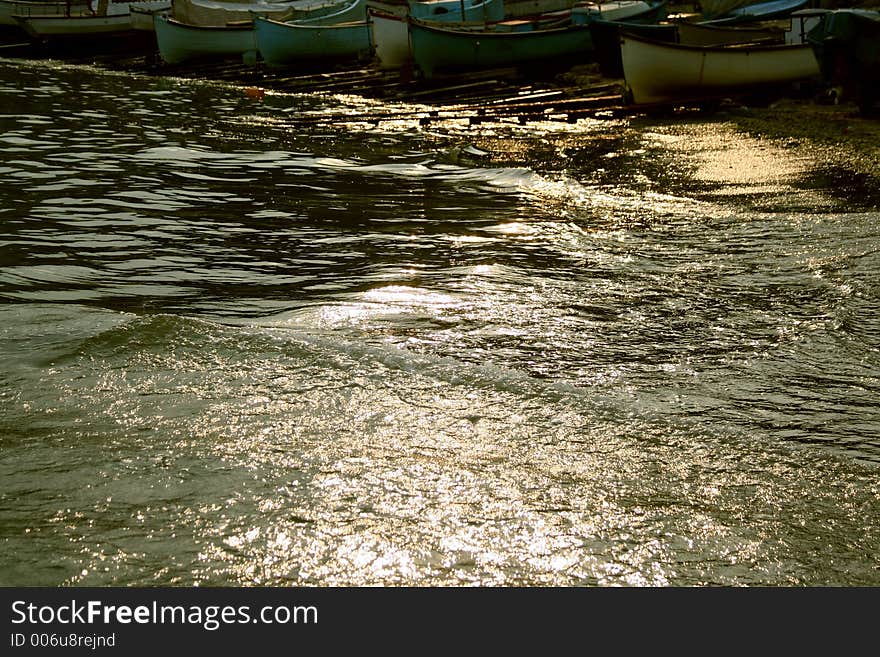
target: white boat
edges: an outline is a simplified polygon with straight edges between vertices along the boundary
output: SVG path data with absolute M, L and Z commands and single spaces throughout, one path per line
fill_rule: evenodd
M 115 3 L 108 0 L 98 0 L 90 6 L 77 6 L 64 16 L 54 13 L 38 13 L 16 14 L 12 17 L 31 37 L 42 40 L 61 38 L 81 38 L 99 35 L 124 34 L 133 30 L 131 22 L 131 5 L 146 9 L 167 7 L 167 0 L 142 0 L 132 3 Z
M 180 23 L 198 26 L 212 26 L 216 27 L 249 21 L 256 15 L 277 20 L 293 20 L 310 16 L 319 11 L 334 11 L 340 4 L 341 0 L 252 0 L 240 1 L 218 0 L 174 0 L 171 17 Z
M 692 46 L 654 41 L 623 33 L 621 37 L 621 54 L 627 98 L 634 104 L 669 104 L 721 98 L 808 80 L 819 76 L 818 64 L 810 46 L 806 44 L 763 45 L 743 44 L 720 46 Z
M 236 58 L 255 64 L 257 57 L 257 48 L 253 24 L 249 21 L 237 24 L 215 26 L 209 25 L 194 25 L 181 22 L 169 15 L 157 13 L 154 17 L 154 28 L 159 54 L 163 61 L 169 64 L 178 64 L 192 59 L 211 58 Z
M 0 0 L 0 25 L 20 26 L 13 16 L 18 15 L 46 15 L 65 16 L 70 15 L 71 11 L 75 13 L 91 7 L 89 0 L 75 0 L 71 2 L 59 1 Z

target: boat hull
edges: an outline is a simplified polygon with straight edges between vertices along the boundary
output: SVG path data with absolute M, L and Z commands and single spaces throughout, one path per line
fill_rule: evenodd
M 368 14 L 371 33 L 371 39 L 374 45 L 374 54 L 380 67 L 384 69 L 399 69 L 409 64 L 412 60 L 409 39 L 408 27 L 405 12 L 397 14 L 370 8 Z
M 776 86 L 817 78 L 819 74 L 818 64 L 808 44 L 789 45 L 696 47 L 653 42 L 631 35 L 622 35 L 621 40 L 621 53 L 627 94 L 633 104 L 663 104 L 736 95 L 754 90 Z
M 589 28 L 585 25 L 573 25 L 557 28 L 545 28 L 519 32 L 450 29 L 410 19 L 409 26 L 410 40 L 415 64 L 427 80 L 434 77 L 437 72 L 471 70 L 528 65 L 538 65 L 549 60 L 564 58 L 579 62 L 592 51 L 593 46 Z
M 236 57 L 256 60 L 257 48 L 253 24 L 229 26 L 201 26 L 185 24 L 165 15 L 157 14 L 154 18 L 154 26 L 159 53 L 163 61 L 169 64 L 176 64 L 207 57 L 214 58 L 231 58 Z
M 14 16 L 26 16 L 33 15 L 62 17 L 85 12 L 89 7 L 87 0 L 78 0 L 69 4 L 65 2 L 30 2 L 19 0 L 0 0 L 0 25 L 20 27 L 20 23 L 16 20 Z
M 876 113 L 875 105 L 880 99 L 880 13 L 874 11 L 839 10 L 828 13 L 807 35 L 807 40 L 813 49 L 819 64 L 823 79 L 830 85 L 840 87 L 844 95 L 854 98 L 864 113 Z
M 325 59 L 366 58 L 371 54 L 370 30 L 366 21 L 333 25 L 312 25 L 280 22 L 256 17 L 254 23 L 257 49 L 268 66 L 283 66 L 302 61 L 313 61 Z
M 93 7 L 74 5 L 67 15 L 57 13 L 59 8 L 45 5 L 46 14 L 35 13 L 40 8 L 35 8 L 27 14 L 12 16 L 15 20 L 31 37 L 42 40 L 80 40 L 97 35 L 124 35 L 134 31 L 132 26 L 130 5 L 121 3 L 112 3 L 107 0 L 98 0 Z M 136 5 L 145 9 L 167 7 L 168 5 L 160 0 L 153 2 L 146 0 L 140 0 Z
M 705 24 L 713 24 L 720 25 L 725 24 L 748 23 L 786 18 L 794 12 L 802 9 L 807 6 L 809 0 L 770 0 L 738 7 L 716 18 L 701 22 Z
M 457 0 L 426 0 L 422 2 L 413 2 L 409 6 L 376 4 L 368 9 L 372 43 L 374 47 L 374 53 L 381 69 L 390 69 L 401 68 L 413 63 L 406 17 L 409 15 L 417 19 L 447 23 L 460 22 L 488 23 L 501 21 L 504 17 L 505 5 L 503 0 L 468 0 L 464 2 Z

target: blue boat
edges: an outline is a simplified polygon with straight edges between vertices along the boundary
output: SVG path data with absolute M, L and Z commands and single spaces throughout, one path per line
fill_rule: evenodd
M 707 25 L 712 25 L 753 22 L 779 19 L 788 17 L 794 12 L 807 6 L 809 0 L 770 0 L 770 1 L 753 4 L 737 8 L 711 20 L 701 21 L 700 24 Z

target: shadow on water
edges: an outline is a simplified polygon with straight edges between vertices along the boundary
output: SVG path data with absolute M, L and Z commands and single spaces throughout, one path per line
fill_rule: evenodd
M 853 211 L 866 210 L 875 210 L 880 207 L 880 177 L 872 173 L 860 172 L 840 165 L 825 165 L 809 170 L 793 183 L 796 188 L 808 190 L 817 190 L 836 198 L 845 204 Z

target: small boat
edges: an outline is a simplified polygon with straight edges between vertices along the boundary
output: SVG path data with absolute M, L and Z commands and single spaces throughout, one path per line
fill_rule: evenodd
M 138 31 L 155 32 L 154 21 L 155 14 L 168 14 L 171 10 L 171 2 L 156 8 L 143 7 L 138 5 L 130 5 L 131 23 L 132 30 Z
M 44 15 L 67 16 L 85 11 L 93 10 L 90 0 L 74 0 L 70 2 L 58 1 L 0 0 L 0 25 L 19 27 L 19 23 L 15 20 L 14 15 L 28 16 L 32 14 L 37 15 Z
M 760 90 L 777 89 L 784 85 L 819 77 L 819 70 L 816 59 L 809 44 L 783 44 L 779 45 L 745 44 L 714 46 L 691 46 L 653 41 L 625 33 L 621 38 L 621 52 L 627 100 L 634 104 L 671 104 L 715 99 L 746 94 Z
M 73 39 L 82 39 L 96 35 L 123 35 L 133 31 L 131 20 L 131 6 L 137 6 L 145 9 L 167 7 L 167 0 L 141 0 L 130 4 L 109 2 L 109 0 L 98 0 L 94 7 L 72 9 L 68 15 L 60 15 L 53 13 L 42 14 L 34 13 L 13 15 L 18 24 L 33 38 L 40 40 Z
M 336 25 L 319 25 L 287 23 L 256 17 L 254 23 L 257 47 L 261 57 L 268 66 L 283 66 L 305 61 L 367 58 L 372 54 L 369 25 L 366 21 L 343 23 Z
M 598 20 L 625 22 L 643 24 L 657 23 L 667 17 L 667 0 L 654 1 L 630 0 L 612 0 L 603 2 L 592 2 L 575 4 L 571 9 L 572 23 L 578 25 L 586 25 Z
M 169 15 L 159 13 L 154 15 L 154 28 L 159 54 L 163 61 L 169 64 L 178 64 L 189 60 L 205 58 L 240 58 L 255 64 L 257 56 L 257 48 L 252 20 L 236 24 L 228 24 L 220 26 L 196 25 L 181 22 Z
M 513 20 L 473 27 L 462 24 L 443 26 L 409 17 L 409 33 L 414 62 L 426 79 L 432 78 L 437 71 L 477 70 L 497 67 L 542 66 L 554 60 L 576 63 L 593 53 L 593 44 L 588 23 L 604 14 L 604 6 L 593 5 L 582 10 L 580 19 L 574 19 L 574 11 L 547 15 L 535 21 Z M 650 16 L 665 15 L 666 1 L 648 2 L 631 2 L 607 3 L 630 20 L 637 20 L 641 15 Z
M 683 22 L 676 23 L 678 35 L 677 43 L 693 46 L 717 46 L 741 44 L 762 44 L 769 45 L 785 43 L 785 31 L 782 27 L 770 26 L 759 26 L 755 27 L 743 26 L 717 26 Z
M 426 79 L 432 79 L 438 71 L 465 71 L 530 64 L 552 59 L 582 57 L 593 49 L 588 26 L 567 24 L 555 27 L 540 27 L 532 29 L 527 24 L 521 25 L 516 21 L 498 23 L 473 29 L 467 29 L 459 25 L 453 28 L 409 18 L 410 41 L 415 65 Z
M 402 68 L 412 62 L 406 16 L 411 15 L 416 18 L 441 22 L 484 23 L 498 22 L 504 19 L 505 11 L 504 0 L 426 0 L 422 2 L 413 2 L 408 5 L 376 3 L 371 3 L 367 10 L 375 56 L 380 67 L 386 69 Z
M 314 18 L 285 22 L 255 16 L 254 23 L 257 48 L 262 59 L 270 66 L 282 66 L 306 60 L 353 58 L 365 58 L 372 54 L 369 25 L 366 20 L 366 6 L 364 0 L 354 0 L 336 12 Z
M 683 22 L 656 24 L 643 24 L 620 21 L 596 20 L 589 23 L 594 46 L 594 55 L 603 76 L 611 78 L 620 78 L 624 76 L 622 64 L 620 41 L 621 35 L 628 34 L 655 41 L 697 46 L 711 46 L 749 43 L 784 44 L 785 30 L 774 27 L 751 27 L 711 25 Z
M 678 26 L 674 24 L 642 24 L 623 21 L 596 20 L 588 24 L 594 49 L 593 57 L 598 64 L 602 76 L 610 78 L 623 78 L 623 73 L 620 44 L 620 38 L 622 34 L 631 34 L 641 36 L 654 41 L 675 43 L 678 39 Z
M 876 11 L 849 9 L 839 9 L 825 14 L 817 25 L 809 31 L 806 38 L 815 53 L 823 78 L 828 84 L 841 90 L 844 96 L 849 96 L 855 99 L 862 113 L 867 115 L 876 113 L 876 104 L 880 98 L 880 12 Z
M 327 15 L 354 4 L 352 0 L 331 2 L 310 0 L 284 3 L 252 2 L 243 3 L 229 2 L 214 2 L 210 0 L 175 0 L 172 13 L 154 15 L 154 28 L 160 57 L 168 64 L 177 64 L 196 59 L 239 59 L 248 64 L 255 64 L 259 58 L 253 19 L 255 15 L 286 20 L 312 18 Z M 362 5 L 364 0 L 353 0 Z
M 754 4 L 753 0 L 699 0 L 699 9 L 704 20 L 714 19 L 729 13 L 732 11 L 751 4 Z
M 257 15 L 283 21 L 300 19 L 337 11 L 344 0 L 244 0 L 240 1 L 218 0 L 174 0 L 171 14 L 173 18 L 182 23 L 203 26 L 220 26 L 239 23 L 252 20 L 253 15 Z
M 701 21 L 701 24 L 718 24 L 747 23 L 787 18 L 794 12 L 804 8 L 810 0 L 771 0 L 735 8 L 710 20 Z

